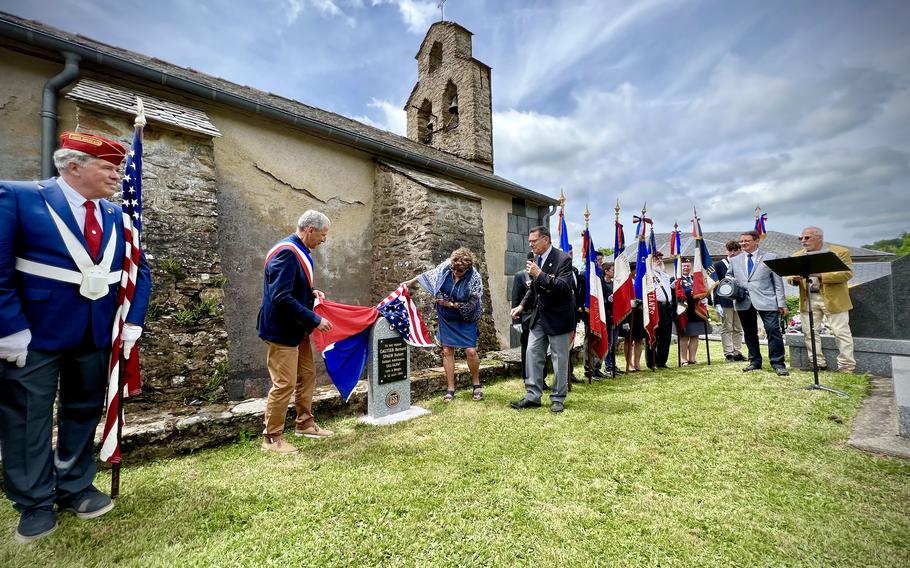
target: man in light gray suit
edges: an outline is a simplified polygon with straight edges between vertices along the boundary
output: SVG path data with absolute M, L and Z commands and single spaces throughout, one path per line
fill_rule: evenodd
M 730 265 L 727 276 L 735 278 L 736 282 L 748 290 L 748 295 L 742 300 L 736 300 L 734 306 L 739 315 L 749 353 L 749 365 L 742 370 L 748 372 L 761 369 L 762 361 L 758 336 L 757 319 L 761 318 L 768 340 L 768 351 L 772 367 L 779 376 L 788 376 L 789 372 L 786 367 L 784 345 L 780 325 L 780 316 L 788 313 L 785 300 L 783 280 L 763 262 L 778 257 L 773 253 L 764 251 L 759 246 L 759 234 L 755 231 L 748 231 L 741 234 L 739 242 L 742 248 L 742 253 L 730 259 Z

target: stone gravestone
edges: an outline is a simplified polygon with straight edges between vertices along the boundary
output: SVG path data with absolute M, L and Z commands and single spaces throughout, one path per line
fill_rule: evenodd
M 361 422 L 376 425 L 389 425 L 430 413 L 426 409 L 411 405 L 409 347 L 398 333 L 392 328 L 384 317 L 379 317 L 370 331 L 368 378 L 368 414 L 360 418 Z
M 910 358 L 904 357 L 894 357 L 892 363 L 895 400 L 898 413 L 898 434 L 905 438 L 910 438 Z

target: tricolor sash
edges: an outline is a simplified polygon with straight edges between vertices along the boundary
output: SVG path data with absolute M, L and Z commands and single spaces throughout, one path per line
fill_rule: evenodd
M 278 243 L 268 252 L 265 262 L 266 267 L 275 254 L 283 250 L 290 250 L 295 254 L 308 280 L 311 289 L 315 288 L 314 279 L 313 263 L 309 254 L 305 249 L 294 242 L 285 240 Z

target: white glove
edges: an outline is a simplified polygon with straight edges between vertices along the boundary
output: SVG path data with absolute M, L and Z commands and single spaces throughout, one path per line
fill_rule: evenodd
M 32 337 L 29 329 L 26 329 L 0 339 L 0 358 L 16 365 L 21 368 L 25 366 L 28 352 L 28 347 Z
M 724 315 L 724 311 L 723 306 L 719 305 L 715 305 L 716 312 L 719 318 L 723 319 Z
M 141 336 L 143 328 L 133 324 L 125 323 L 121 333 L 122 347 L 122 351 L 124 360 L 129 360 L 131 352 L 136 342 Z

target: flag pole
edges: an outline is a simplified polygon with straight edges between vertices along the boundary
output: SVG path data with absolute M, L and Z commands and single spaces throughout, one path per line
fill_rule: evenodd
M 123 356 L 122 339 L 118 355 L 118 372 L 117 411 L 118 417 L 116 429 L 116 442 L 119 455 L 117 461 L 112 464 L 111 491 L 111 499 L 119 498 L 121 483 L 121 476 L 122 452 L 120 451 L 122 442 L 122 428 L 124 417 L 124 387 L 125 367 L 128 360 Z M 146 121 L 144 114 L 144 106 L 140 97 L 136 97 L 136 117 L 134 123 L 134 135 L 141 137 Z M 121 322 L 121 334 L 123 325 Z M 134 355 L 138 357 L 138 352 Z
M 572 354 L 574 347 L 574 330 L 572 333 L 572 341 L 569 346 L 568 359 L 569 367 L 567 373 L 567 392 L 572 392 L 572 378 L 574 375 L 574 368 L 572 364 Z M 566 199 L 563 191 L 561 187 L 559 203 L 560 208 L 558 230 L 560 241 L 567 235 L 563 235 L 563 226 L 565 217 L 564 212 L 564 208 Z M 575 314 L 577 314 L 577 304 L 573 313 L 573 321 L 575 321 Z M 556 368 L 554 364 L 553 372 L 555 381 Z M 572 299 L 577 302 L 577 295 Z M 577 286 L 577 280 L 574 285 Z
M 585 302 L 589 302 L 590 292 L 586 290 L 591 286 L 591 280 L 589 272 L 592 259 L 588 258 L 590 245 L 589 244 L 590 237 L 589 226 L 590 211 L 586 203 L 584 215 L 585 223 L 585 231 L 583 234 L 583 239 L 585 267 L 586 291 L 587 297 Z M 593 360 L 590 351 L 591 346 L 590 341 L 591 332 L 592 328 L 591 323 L 591 308 L 586 309 L 587 325 L 584 346 L 584 364 L 588 380 L 588 385 L 592 384 L 594 367 Z
M 656 361 L 656 338 L 653 345 L 649 341 L 647 347 L 651 357 L 652 366 L 650 368 L 653 372 L 657 372 Z M 644 234 L 647 228 L 647 223 L 645 219 L 646 215 L 646 202 L 642 210 L 642 215 L 643 223 L 642 238 L 646 239 Z M 654 251 L 652 251 L 646 258 L 645 262 L 648 263 L 653 256 Z M 643 291 L 643 303 L 642 308 L 643 310 L 647 308 L 647 304 L 644 297 L 644 289 Z M 647 265 L 645 275 L 647 278 Z M 652 235 L 653 233 L 653 222 L 652 224 Z M 646 356 L 646 364 L 647 362 L 647 354 Z M 656 334 L 656 327 L 655 332 Z
M 618 343 L 618 333 L 615 322 L 611 316 L 611 324 L 613 327 L 613 331 L 610 338 L 611 342 L 610 346 L 611 358 L 611 370 L 612 378 L 616 379 L 616 347 Z M 615 216 L 614 233 L 616 233 L 619 222 L 620 201 L 617 196 L 615 207 L 614 206 Z M 616 250 L 614 250 L 614 259 L 615 261 Z M 613 292 L 615 293 L 615 279 Z M 615 264 L 614 266 L 614 276 L 615 274 Z M 612 308 L 615 309 L 615 303 Z M 614 241 L 614 247 L 616 244 Z
M 678 368 L 681 368 L 682 358 L 681 360 L 680 340 L 682 331 L 679 328 L 678 308 L 674 309 L 673 320 L 677 333 L 677 344 Z M 674 264 L 674 281 L 681 276 L 680 275 L 679 264 L 680 263 L 681 253 L 678 246 L 673 256 Z M 678 220 L 674 220 L 674 231 L 671 237 L 671 247 L 674 246 L 678 237 Z M 678 299 L 675 291 L 676 283 L 674 282 L 674 298 Z
M 710 317 L 706 315 L 705 322 L 705 329 L 704 338 L 706 346 L 706 351 L 707 365 L 711 366 L 710 350 L 710 346 L 708 328 L 710 324 Z M 698 234 L 695 245 L 701 250 L 701 242 L 703 239 L 699 222 L 700 220 L 697 215 L 697 211 L 693 206 L 693 223 L 698 229 Z M 705 260 L 702 256 L 701 265 L 704 270 L 708 269 L 704 265 Z

